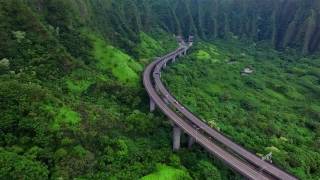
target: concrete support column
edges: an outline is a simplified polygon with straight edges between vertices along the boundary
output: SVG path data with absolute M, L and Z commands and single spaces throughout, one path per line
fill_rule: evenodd
M 163 99 L 166 104 L 169 104 L 169 100 L 165 97 Z
M 167 64 L 165 63 L 164 62 L 163 68 L 166 68 Z
M 159 86 L 157 85 L 155 85 L 155 89 L 158 93 L 160 91 L 159 88 Z
M 172 60 L 173 64 L 176 60 L 176 56 L 174 56 Z
M 156 106 L 156 105 L 153 99 L 151 97 L 150 99 L 150 112 L 153 112 L 155 110 Z
M 173 149 L 174 151 L 178 151 L 180 148 L 181 131 L 181 128 L 175 125 L 173 127 Z
M 188 148 L 191 148 L 195 141 L 195 139 L 193 137 L 189 136 L 188 141 Z

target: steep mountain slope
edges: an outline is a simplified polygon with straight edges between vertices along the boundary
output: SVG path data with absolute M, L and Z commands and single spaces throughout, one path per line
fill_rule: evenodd
M 231 37 L 250 39 L 256 41 L 268 41 L 278 49 L 284 49 L 287 47 L 296 48 L 305 53 L 311 53 L 319 50 L 320 34 L 320 5 L 319 1 L 313 0 L 266 0 L 264 1 L 256 0 L 157 0 L 149 1 L 145 0 L 79 0 L 68 0 L 63 2 L 68 4 L 78 16 L 77 20 L 81 22 L 90 22 L 93 27 L 104 32 L 106 36 L 130 52 L 134 43 L 138 41 L 138 31 L 147 31 L 155 27 L 159 27 L 173 33 L 177 34 L 181 33 L 185 35 L 194 34 L 205 40 L 220 38 L 233 38 Z M 32 2 L 37 11 L 42 12 L 46 3 L 42 0 L 37 0 Z M 59 0 L 52 0 L 48 2 L 59 2 Z

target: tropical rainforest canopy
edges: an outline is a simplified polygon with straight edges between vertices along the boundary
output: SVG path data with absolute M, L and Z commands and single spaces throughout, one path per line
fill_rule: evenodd
M 243 178 L 197 145 L 191 149 L 183 148 L 177 152 L 172 152 L 171 137 L 171 125 L 161 112 L 148 113 L 148 97 L 141 84 L 141 75 L 145 66 L 155 58 L 175 49 L 177 45 L 174 35 L 195 35 L 196 42 L 189 56 L 167 70 L 164 76 L 167 86 L 179 100 L 207 122 L 250 150 L 260 155 L 273 151 L 275 164 L 303 179 L 320 179 L 320 61 L 319 55 L 320 47 L 320 1 L 316 0 L 42 0 L 0 0 L 0 179 L 227 179 Z M 241 75 L 241 71 L 249 66 L 255 72 L 246 76 Z M 187 140 L 184 136 L 183 143 Z

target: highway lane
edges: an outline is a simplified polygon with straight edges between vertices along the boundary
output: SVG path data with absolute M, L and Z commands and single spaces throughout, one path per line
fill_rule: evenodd
M 259 179 L 263 180 L 268 179 L 256 170 L 252 168 L 238 159 L 233 156 L 216 145 L 209 139 L 200 133 L 196 130 L 195 130 L 193 126 L 187 123 L 172 110 L 166 104 L 157 93 L 153 86 L 152 81 L 150 75 L 156 63 L 162 59 L 160 59 L 150 64 L 144 71 L 143 79 L 144 85 L 149 95 L 154 101 L 164 114 L 165 114 L 178 126 L 184 130 L 184 132 L 188 134 L 194 138 L 196 142 L 203 146 L 206 149 L 218 158 L 220 159 L 232 168 L 244 176 L 250 179 Z
M 232 167 L 233 169 L 237 170 L 242 174 L 247 177 L 248 174 L 241 169 L 238 169 L 235 165 L 241 162 L 241 167 L 246 167 L 251 172 L 252 170 L 265 178 L 270 178 L 269 174 L 280 179 L 298 179 L 293 176 L 278 168 L 273 165 L 261 160 L 261 159 L 226 137 L 216 130 L 211 128 L 194 115 L 184 107 L 170 94 L 161 81 L 160 77 L 161 71 L 168 62 L 173 60 L 173 58 L 182 53 L 189 48 L 185 43 L 180 43 L 181 46 L 175 51 L 156 60 L 147 67 L 144 73 L 144 84 L 149 95 L 163 112 L 187 133 L 196 139 L 196 141 L 209 151 L 217 156 Z M 214 144 L 211 138 L 213 138 L 243 158 L 244 159 L 240 159 Z M 188 133 L 188 128 L 190 128 L 197 132 L 197 136 L 193 133 Z M 193 124 L 188 124 L 185 119 L 182 118 L 178 115 L 181 114 Z M 208 137 L 199 132 L 198 129 L 205 132 L 210 136 Z M 179 114 L 170 108 L 170 105 L 180 112 Z M 181 121 L 189 125 L 182 127 Z M 154 83 L 150 78 L 152 73 Z M 199 133 L 202 139 L 199 143 Z M 252 173 L 248 173 L 251 174 L 249 178 L 253 178 Z M 223 155 L 219 157 L 219 153 Z M 263 176 L 262 173 L 267 172 Z M 179 123 L 175 122 L 179 120 Z M 218 155 L 216 151 L 219 151 Z

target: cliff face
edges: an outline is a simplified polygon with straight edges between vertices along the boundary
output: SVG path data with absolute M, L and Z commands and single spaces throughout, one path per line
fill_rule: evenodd
M 277 49 L 282 49 L 288 47 L 298 48 L 304 53 L 310 53 L 319 50 L 320 30 L 320 2 L 315 0 L 266 0 L 262 1 L 258 0 L 229 0 L 225 1 L 217 0 L 195 0 L 179 1 L 171 0 L 172 8 L 177 16 L 181 18 L 179 20 L 180 28 L 175 29 L 181 29 L 183 34 L 195 33 L 200 37 L 204 39 L 227 38 L 234 35 L 240 38 L 248 38 L 256 41 L 267 40 L 271 41 Z
M 185 35 L 194 34 L 203 39 L 227 38 L 236 36 L 239 38 L 247 38 L 257 41 L 268 40 L 278 49 L 283 49 L 287 47 L 297 48 L 304 53 L 312 53 L 320 49 L 320 2 L 316 0 L 213 0 L 117 0 L 68 0 L 63 2 L 70 6 L 74 11 L 80 15 L 79 22 L 88 23 L 104 32 L 109 39 L 128 45 L 127 49 L 130 49 L 130 42 L 138 41 L 137 32 L 141 30 L 148 31 L 158 27 L 174 33 L 180 33 Z M 34 4 L 40 12 L 47 5 L 41 0 L 36 0 Z M 49 0 L 52 1 L 62 1 L 60 0 Z

